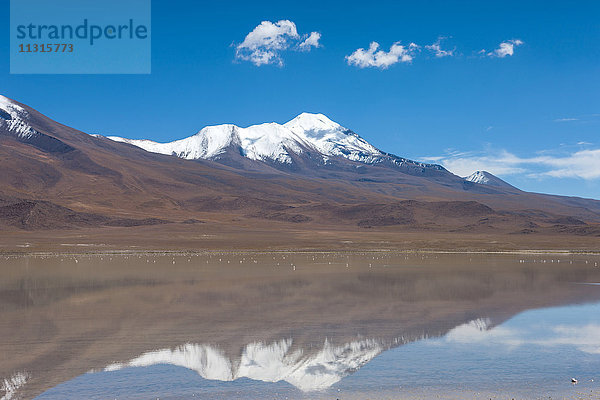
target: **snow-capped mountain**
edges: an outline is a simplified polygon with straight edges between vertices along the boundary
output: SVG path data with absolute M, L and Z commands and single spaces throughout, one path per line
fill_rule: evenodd
M 499 187 L 510 188 L 514 188 L 513 186 L 492 174 L 486 171 L 477 171 L 472 174 L 464 178 L 467 181 L 480 184 Z
M 23 106 L 12 100 L 0 95 L 0 134 L 9 136 L 14 138 L 19 142 L 31 145 L 43 151 L 55 153 L 67 153 L 75 150 L 75 148 L 60 140 L 55 136 L 40 132 L 39 125 L 33 121 L 40 121 L 36 111 Z M 85 157 L 79 152 L 73 157 L 79 157 L 82 162 L 81 157 Z
M 251 160 L 267 162 L 282 165 L 291 165 L 298 159 L 309 159 L 322 165 L 328 165 L 335 159 L 341 159 L 368 164 L 379 164 L 386 163 L 391 165 L 444 170 L 440 166 L 415 162 L 383 152 L 352 131 L 331 120 L 323 114 L 303 113 L 283 125 L 276 123 L 266 123 L 243 128 L 229 124 L 205 127 L 196 134 L 187 138 L 167 143 L 159 143 L 148 140 L 136 140 L 113 136 L 107 137 L 112 140 L 131 144 L 151 152 L 176 156 L 186 159 L 206 159 L 219 161 L 228 157 L 232 154 L 240 155 Z
M 26 122 L 28 115 L 27 111 L 22 107 L 16 104 L 6 97 L 0 95 L 0 127 L 20 138 L 28 137 L 36 134 L 37 132 Z
M 169 364 L 184 367 L 195 371 L 204 378 L 210 380 L 231 381 L 242 378 L 246 378 L 266 382 L 285 381 L 306 392 L 326 389 L 367 363 L 384 350 L 383 346 L 375 340 L 366 339 L 335 346 L 326 341 L 320 351 L 313 352 L 300 349 L 292 350 L 293 339 L 287 339 L 268 344 L 258 342 L 247 344 L 238 360 L 231 360 L 219 349 L 209 345 L 187 344 L 172 350 L 166 349 L 148 352 L 125 363 L 118 363 L 107 366 L 104 371 L 113 371 L 128 367 L 139 367 L 160 364 Z
M 326 338 L 321 348 L 313 347 L 295 347 L 293 338 L 278 340 L 270 343 L 262 342 L 253 342 L 244 346 L 239 356 L 231 357 L 218 347 L 207 344 L 188 343 L 172 349 L 168 348 L 146 352 L 125 362 L 116 362 L 105 367 L 103 371 L 115 371 L 130 367 L 145 367 L 160 364 L 168 364 L 186 368 L 196 372 L 206 380 L 233 381 L 244 378 L 265 382 L 287 382 L 304 392 L 320 391 L 329 388 L 347 376 L 357 371 L 384 351 L 406 344 L 431 338 L 429 334 L 422 332 L 416 335 L 403 335 L 389 340 L 362 338 L 334 345 Z M 451 330 L 449 335 L 456 331 L 454 339 L 459 339 L 462 332 L 468 333 L 475 329 L 478 333 L 485 332 L 493 327 L 490 318 L 479 318 L 458 326 Z M 440 333 L 433 333 L 434 338 Z

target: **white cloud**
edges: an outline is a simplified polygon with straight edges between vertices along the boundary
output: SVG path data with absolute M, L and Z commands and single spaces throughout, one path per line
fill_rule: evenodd
M 437 341 L 442 342 L 461 344 L 479 344 L 496 346 L 503 345 L 512 348 L 524 345 L 535 345 L 547 347 L 562 346 L 573 346 L 582 352 L 590 354 L 600 354 L 600 325 L 595 324 L 581 325 L 563 325 L 551 327 L 545 332 L 548 337 L 541 339 L 537 338 L 537 333 L 529 327 L 522 329 L 517 329 L 501 326 L 497 326 L 490 329 L 486 326 L 482 326 L 479 319 L 456 327 L 447 333 L 445 337 Z
M 304 41 L 299 44 L 299 47 L 301 50 L 308 51 L 313 47 L 317 48 L 321 46 L 319 42 L 321 35 L 319 32 L 311 32 L 311 33 Z
M 446 38 L 442 37 L 439 37 L 437 41 L 430 45 L 426 45 L 425 48 L 433 52 L 435 56 L 435 57 L 440 58 L 446 57 L 454 55 L 455 49 L 449 50 L 443 50 L 441 47 L 441 41 Z
M 515 40 L 510 40 L 500 43 L 499 47 L 491 52 L 486 54 L 491 57 L 503 58 L 507 56 L 512 56 L 514 53 L 514 48 L 524 44 L 524 42 L 518 39 L 513 39 Z
M 587 180 L 593 180 L 600 179 L 600 149 L 585 149 L 568 153 L 552 154 L 557 152 L 540 152 L 534 157 L 520 157 L 505 150 L 492 152 L 450 153 L 444 156 L 430 157 L 423 157 L 425 161 L 440 163 L 450 171 L 460 176 L 467 176 L 478 170 L 484 170 L 496 175 L 513 175 L 522 174 L 535 178 L 551 177 L 558 178 L 575 178 Z
M 313 47 L 319 47 L 319 40 L 321 36 L 318 32 L 313 32 L 309 35 L 299 35 L 295 23 L 288 20 L 281 20 L 275 23 L 268 21 L 263 21 L 257 26 L 245 37 L 244 41 L 236 46 L 236 58 L 242 60 L 251 62 L 257 66 L 272 64 L 283 65 L 282 52 L 295 47 L 300 50 L 308 51 Z
M 422 158 L 426 161 L 439 163 L 447 169 L 457 175 L 462 176 L 467 176 L 476 171 L 487 171 L 495 175 L 512 175 L 526 173 L 527 171 L 519 162 L 519 158 L 505 151 L 502 151 L 494 154 L 484 154 L 472 152 L 466 153 L 459 153 L 449 154 L 445 156 L 437 157 L 428 157 Z
M 415 53 L 420 47 L 414 43 L 411 43 L 407 46 L 401 45 L 399 41 L 393 44 L 388 52 L 382 50 L 378 50 L 379 46 L 378 42 L 372 42 L 367 50 L 360 48 L 356 50 L 350 55 L 345 57 L 349 65 L 354 65 L 360 68 L 373 67 L 384 69 L 399 62 L 410 63 L 414 58 Z
M 536 341 L 535 344 L 550 346 L 569 345 L 578 347 L 576 348 L 583 352 L 591 354 L 600 354 L 600 325 L 594 324 L 590 324 L 582 326 L 569 326 L 563 325 L 551 328 L 555 336 L 545 340 Z
M 580 119 L 576 118 L 557 118 L 559 119 L 555 119 L 554 122 L 568 122 L 577 121 Z
M 541 175 L 563 178 L 572 178 L 574 177 L 589 180 L 600 179 L 600 149 L 594 150 L 581 150 L 564 157 L 552 157 L 548 156 L 532 158 L 530 162 L 542 164 L 552 168 L 545 172 Z
M 490 323 L 487 319 L 479 319 L 458 326 L 447 333 L 443 340 L 450 343 L 469 344 L 479 343 L 482 344 L 500 344 L 512 346 L 518 346 L 523 344 L 523 341 L 520 337 L 520 332 L 512 328 L 501 326 L 497 326 L 490 329 L 489 327 Z
M 591 114 L 583 114 L 567 117 L 556 118 L 552 121 L 555 122 L 570 122 L 579 121 L 583 123 L 598 123 L 598 117 L 600 117 L 600 114 L 597 114 L 593 113 Z

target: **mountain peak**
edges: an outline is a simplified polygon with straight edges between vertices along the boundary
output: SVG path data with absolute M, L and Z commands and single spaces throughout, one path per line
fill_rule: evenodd
M 27 137 L 35 134 L 37 132 L 28 124 L 27 119 L 29 114 L 25 109 L 12 100 L 4 96 L 0 95 L 0 126 L 13 134 L 15 134 L 20 137 Z
M 492 186 L 509 188 L 514 188 L 513 186 L 501 179 L 490 173 L 486 171 L 477 171 L 472 174 L 464 178 L 467 181 L 480 184 Z
M 136 145 L 148 151 L 164 154 L 169 154 L 188 159 L 212 159 L 219 158 L 233 146 L 238 146 L 240 154 L 250 159 L 263 161 L 270 160 L 285 164 L 292 164 L 292 153 L 298 155 L 310 149 L 322 155 L 324 160 L 331 156 L 337 156 L 355 161 L 372 162 L 384 154 L 360 137 L 322 114 L 314 114 L 305 112 L 283 125 L 273 122 L 254 125 L 243 128 L 230 124 L 207 126 L 191 137 L 168 143 L 158 143 L 147 140 L 133 140 L 111 136 L 110 139 Z
M 25 112 L 25 111 L 22 107 L 18 105 L 12 100 L 4 96 L 0 95 L 0 110 L 4 111 L 4 113 L 8 113 L 13 118 L 19 116 L 16 114 L 21 114 Z M 8 118 L 3 118 L 6 119 Z
M 346 130 L 337 123 L 333 121 L 323 114 L 317 113 L 311 113 L 303 112 L 293 119 L 283 125 L 287 128 L 293 131 L 312 132 L 339 130 L 339 129 Z
M 13 101 L 12 100 L 7 97 L 6 97 L 2 95 L 0 95 L 0 105 L 2 105 L 4 103 L 11 103 L 12 105 Z
M 493 175 L 486 171 L 481 171 L 479 170 L 464 178 L 464 179 L 471 182 L 483 184 L 488 184 L 490 180 L 490 177 L 493 176 Z
M 232 158 L 244 157 L 252 160 L 272 162 L 288 167 L 301 159 L 312 165 L 320 166 L 327 165 L 332 157 L 373 165 L 387 164 L 397 167 L 416 168 L 417 173 L 422 173 L 423 168 L 431 168 L 436 171 L 444 170 L 439 166 L 420 163 L 382 152 L 357 134 L 333 121 L 323 114 L 314 114 L 304 112 L 285 124 L 271 123 L 263 123 L 242 128 L 230 124 L 205 127 L 193 136 L 168 143 L 158 143 L 146 140 L 135 140 L 112 137 L 110 139 L 135 145 L 151 152 L 172 155 L 187 159 L 207 159 L 231 162 Z
M 202 135 L 207 131 L 219 131 L 232 133 L 239 128 L 239 127 L 233 124 L 221 124 L 217 125 L 213 125 L 207 126 L 203 128 L 194 135 Z

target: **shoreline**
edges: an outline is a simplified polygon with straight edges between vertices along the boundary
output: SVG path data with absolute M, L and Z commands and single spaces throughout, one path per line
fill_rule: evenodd
M 474 255 L 579 255 L 600 256 L 600 250 L 571 250 L 563 249 L 549 250 L 545 249 L 527 250 L 503 250 L 499 251 L 485 250 L 469 250 L 461 251 L 421 249 L 398 250 L 390 249 L 287 249 L 222 249 L 200 250 L 168 250 L 164 249 L 128 250 L 122 249 L 120 250 L 96 250 L 84 252 L 56 251 L 33 251 L 29 252 L 9 251 L 0 250 L 0 257 L 49 257 L 65 255 L 70 256 L 99 256 L 114 255 L 118 256 L 133 255 L 185 256 L 196 255 L 215 255 L 226 254 L 230 255 L 245 254 L 339 254 L 358 255 L 367 253 L 378 254 L 427 254 L 460 255 L 468 254 Z

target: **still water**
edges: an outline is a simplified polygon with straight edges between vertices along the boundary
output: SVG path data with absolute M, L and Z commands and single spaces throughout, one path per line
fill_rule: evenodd
M 0 260 L 0 399 L 191 399 L 200 398 L 279 399 L 556 398 L 600 399 L 600 257 L 592 255 L 477 255 L 378 253 L 252 253 L 47 255 L 4 257 Z

